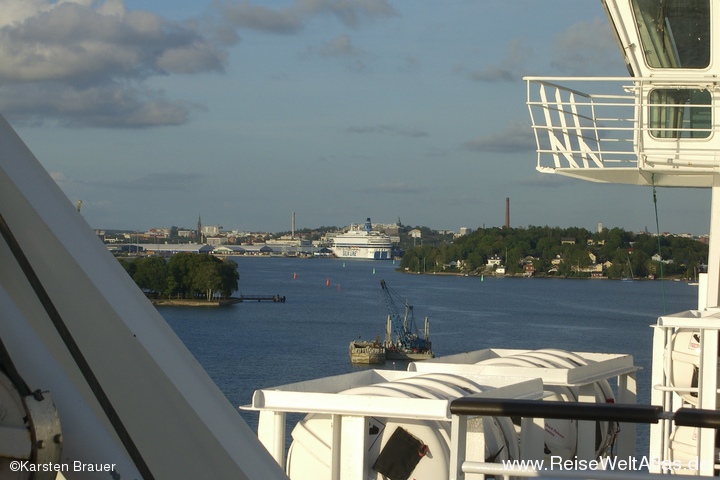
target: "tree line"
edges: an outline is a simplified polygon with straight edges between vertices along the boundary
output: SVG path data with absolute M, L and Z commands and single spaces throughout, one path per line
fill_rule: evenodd
M 179 253 L 174 255 L 168 260 L 162 257 L 150 256 L 128 261 L 124 259 L 119 259 L 121 264 L 139 287 L 149 294 L 163 298 L 199 298 L 203 297 L 210 300 L 216 296 L 223 298 L 229 298 L 238 288 L 239 275 L 236 263 L 228 260 L 224 261 L 212 255 L 189 253 Z
M 549 271 L 558 276 L 588 276 L 580 270 L 594 263 L 613 263 L 604 273 L 608 278 L 619 278 L 627 274 L 628 267 L 638 277 L 659 276 L 661 267 L 663 276 L 692 277 L 708 260 L 708 245 L 695 239 L 676 236 L 657 236 L 644 233 L 637 234 L 618 228 L 607 229 L 594 233 L 584 228 L 572 227 L 568 228 L 531 226 L 526 228 L 507 228 L 503 227 L 483 228 L 441 245 L 419 246 L 407 250 L 400 264 L 401 268 L 415 272 L 438 272 L 456 269 L 465 273 L 483 273 L 489 257 L 496 255 L 502 259 L 508 274 L 523 273 L 523 263 L 531 256 L 536 275 L 547 275 Z M 654 261 L 652 257 L 659 253 L 665 262 Z M 554 266 L 552 261 L 560 258 L 562 262 Z M 460 267 L 448 267 L 453 262 L 458 262 Z M 573 243 L 562 239 L 574 239 Z

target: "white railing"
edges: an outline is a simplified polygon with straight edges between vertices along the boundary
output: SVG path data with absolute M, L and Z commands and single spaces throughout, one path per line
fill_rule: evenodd
M 527 89 L 527 103 L 537 146 L 537 169 L 544 172 L 559 173 L 575 170 L 629 169 L 677 175 L 693 175 L 717 172 L 720 167 L 720 159 L 716 153 L 720 136 L 716 136 L 717 118 L 714 97 L 706 103 L 695 104 L 672 97 L 672 92 L 686 91 L 715 93 L 717 87 L 705 79 L 698 81 L 650 78 L 526 77 Z M 666 101 L 650 99 L 654 90 L 671 92 Z M 707 121 L 700 126 L 691 124 L 690 116 L 698 117 L 697 112 L 707 116 Z M 602 179 L 603 173 L 598 173 L 595 179 Z M 585 93 L 588 89 L 599 93 Z
M 618 94 L 590 94 L 574 89 L 565 87 L 542 78 L 527 78 L 527 103 L 537 144 L 538 160 L 538 167 L 603 168 L 609 165 L 635 167 L 637 154 L 633 148 L 635 96 L 626 92 Z

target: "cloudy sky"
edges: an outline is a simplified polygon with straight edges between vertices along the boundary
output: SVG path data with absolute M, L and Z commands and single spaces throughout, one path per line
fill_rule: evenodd
M 650 188 L 593 184 L 535 172 L 534 144 L 525 103 L 524 75 L 626 75 L 599 0 L 514 0 L 508 1 L 438 0 L 0 0 L 0 112 L 7 118 L 74 204 L 82 199 L 82 213 L 93 228 L 143 229 L 166 226 L 194 226 L 200 214 L 204 224 L 249 231 L 288 231 L 293 210 L 298 228 L 351 224 L 371 216 L 374 222 L 422 225 L 438 229 L 503 225 L 506 196 L 511 199 L 511 226 L 542 225 L 596 227 L 598 223 L 633 230 L 656 229 Z M 708 190 L 664 189 L 658 191 L 660 230 L 706 234 L 709 225 Z

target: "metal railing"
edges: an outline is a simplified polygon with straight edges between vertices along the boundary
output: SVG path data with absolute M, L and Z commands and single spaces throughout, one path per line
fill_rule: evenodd
M 705 428 L 720 428 L 720 411 L 690 408 L 681 408 L 674 412 L 665 412 L 660 406 L 627 404 L 604 404 L 577 402 L 551 402 L 539 400 L 526 400 L 467 397 L 455 399 L 450 405 L 450 411 L 453 417 L 454 438 L 461 436 L 468 419 L 476 416 L 509 417 L 521 417 L 523 429 L 537 427 L 534 440 L 541 443 L 544 431 L 537 419 L 574 419 L 580 421 L 656 424 L 662 420 L 672 420 L 676 425 Z M 567 478 L 578 478 L 602 480 L 615 479 L 658 480 L 661 474 L 647 473 L 635 468 L 604 469 L 608 465 L 618 465 L 616 463 L 596 461 L 597 468 L 592 468 L 594 459 L 576 459 L 561 462 L 557 465 L 541 463 L 536 451 L 535 461 L 531 458 L 512 464 L 466 461 L 461 447 L 456 443 L 451 462 L 450 480 L 465 478 L 465 474 L 493 475 L 497 478 L 522 477 Z M 520 442 L 533 441 L 532 435 L 524 435 Z
M 668 169 L 671 162 L 673 168 L 689 169 L 692 173 L 718 167 L 719 162 L 715 155 L 717 143 L 713 137 L 717 127 L 712 119 L 715 115 L 715 108 L 706 92 L 714 92 L 717 87 L 705 79 L 697 81 L 679 81 L 675 79 L 611 77 L 596 78 L 586 77 L 526 77 L 527 89 L 527 103 L 537 146 L 537 169 L 546 172 L 568 169 L 648 168 Z M 676 92 L 701 92 L 704 96 L 703 102 L 684 98 Z M 585 93 L 584 89 L 593 90 L 598 93 Z M 679 150 L 678 140 L 685 142 Z M 665 98 L 656 92 L 666 92 Z M 560 82 L 574 87 L 562 86 Z

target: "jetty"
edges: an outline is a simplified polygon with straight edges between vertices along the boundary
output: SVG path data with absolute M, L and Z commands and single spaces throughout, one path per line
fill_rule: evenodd
M 231 297 L 239 302 L 248 301 L 256 301 L 260 302 L 265 301 L 271 301 L 277 303 L 285 303 L 286 297 L 279 295 L 242 295 L 235 297 Z

